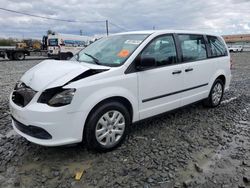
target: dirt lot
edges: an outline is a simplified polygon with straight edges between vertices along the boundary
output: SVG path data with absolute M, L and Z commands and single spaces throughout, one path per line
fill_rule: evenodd
M 195 104 L 133 126 L 129 137 L 121 147 L 114 151 L 101 154 L 87 151 L 83 145 L 47 148 L 30 143 L 16 134 L 12 130 L 10 117 L 8 113 L 8 97 L 15 83 L 26 70 L 39 63 L 41 60 L 11 61 L 0 60 L 0 162 L 0 187 L 102 187 L 142 187 L 146 188 L 155 187 L 207 187 L 212 188 L 225 187 L 250 187 L 250 59 L 250 53 L 231 54 L 234 64 L 232 72 L 233 76 L 230 91 L 225 94 L 222 104 L 218 108 L 212 109 L 205 108 L 200 104 Z M 84 171 L 80 181 L 75 181 L 74 176 L 77 171 Z

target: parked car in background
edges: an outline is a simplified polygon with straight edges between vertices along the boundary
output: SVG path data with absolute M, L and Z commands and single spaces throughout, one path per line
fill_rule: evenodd
M 87 36 L 75 35 L 64 34 L 56 33 L 57 34 L 52 34 L 48 35 L 48 57 L 64 60 L 67 60 L 73 57 L 73 55 L 74 55 L 82 49 L 89 45 L 91 38 Z
M 229 52 L 242 52 L 243 51 L 243 47 L 241 46 L 230 46 L 229 48 L 228 46 Z
M 228 89 L 231 77 L 229 52 L 222 37 L 199 32 L 171 30 L 155 31 L 141 31 L 116 34 L 100 39 L 79 52 L 69 61 L 64 62 L 53 60 L 46 60 L 27 71 L 18 82 L 10 96 L 10 107 L 13 128 L 16 132 L 30 141 L 45 146 L 55 146 L 76 143 L 85 141 L 87 148 L 103 151 L 114 149 L 122 143 L 128 133 L 129 127 L 135 122 L 202 100 L 207 107 L 215 107 L 219 105 L 222 99 L 224 91 Z

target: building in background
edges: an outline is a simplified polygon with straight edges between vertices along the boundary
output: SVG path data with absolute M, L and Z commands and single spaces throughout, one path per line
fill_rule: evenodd
M 224 35 L 223 37 L 226 42 L 229 48 L 230 47 L 242 47 L 243 49 L 243 51 L 250 51 L 250 34 L 238 34 L 236 35 Z

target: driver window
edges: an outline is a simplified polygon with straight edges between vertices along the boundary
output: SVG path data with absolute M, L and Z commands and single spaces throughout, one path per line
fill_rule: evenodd
M 151 42 L 143 51 L 141 55 L 141 58 L 154 58 L 156 62 L 157 66 L 161 66 L 173 64 L 177 62 L 177 58 L 175 45 L 174 40 L 172 35 L 166 35 L 168 36 L 164 36 L 158 37 Z

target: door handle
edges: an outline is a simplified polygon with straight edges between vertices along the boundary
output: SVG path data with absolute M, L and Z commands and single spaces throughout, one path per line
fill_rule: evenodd
M 171 73 L 174 75 L 175 74 L 179 74 L 183 71 L 179 70 L 178 70 Z
M 193 68 L 189 68 L 184 70 L 186 71 L 184 72 L 188 72 L 193 71 Z

